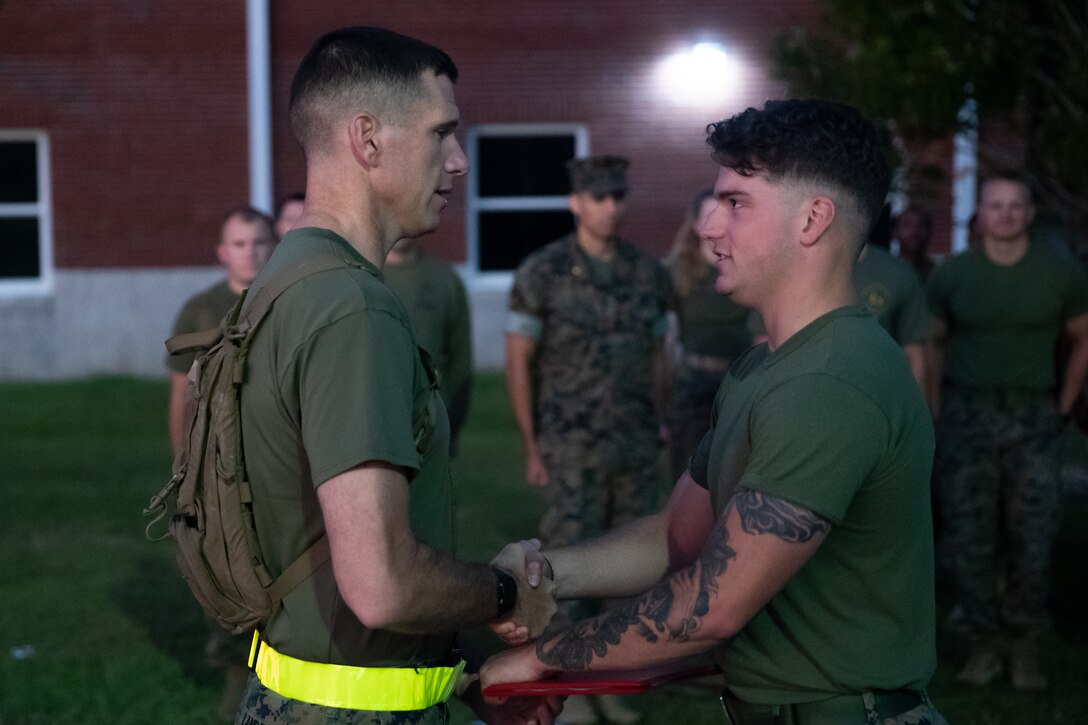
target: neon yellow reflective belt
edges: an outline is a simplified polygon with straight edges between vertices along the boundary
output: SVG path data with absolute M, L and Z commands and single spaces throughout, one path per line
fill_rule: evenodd
M 390 711 L 420 710 L 448 700 L 465 665 L 464 660 L 452 667 L 398 668 L 359 667 L 303 661 L 278 652 L 265 642 L 261 642 L 259 632 L 255 632 L 248 663 L 264 686 L 285 697 L 318 705 L 357 710 Z

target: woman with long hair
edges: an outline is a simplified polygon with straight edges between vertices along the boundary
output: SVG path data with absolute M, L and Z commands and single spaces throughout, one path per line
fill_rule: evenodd
M 672 392 L 670 411 L 670 460 L 674 480 L 686 469 L 690 457 L 709 427 L 712 404 L 721 381 L 732 360 L 752 344 L 752 334 L 749 325 L 750 311 L 715 290 L 717 271 L 713 263 L 715 259 L 711 243 L 700 239 L 699 231 L 704 220 L 717 203 L 712 191 L 708 189 L 698 193 L 676 236 L 666 261 L 674 285 L 678 326 L 675 342 L 677 348 L 669 358 L 673 361 Z

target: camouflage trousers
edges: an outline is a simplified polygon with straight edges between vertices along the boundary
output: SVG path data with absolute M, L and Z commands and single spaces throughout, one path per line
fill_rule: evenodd
M 656 506 L 659 481 L 657 462 L 657 450 L 653 438 L 649 437 L 648 442 L 624 453 L 602 454 L 609 446 L 602 446 L 600 451 L 588 452 L 553 441 L 541 440 L 541 455 L 550 480 L 544 490 L 546 509 L 539 526 L 539 533 L 544 548 L 555 548 L 588 540 L 652 512 Z M 559 626 L 590 615 L 594 608 L 586 602 L 568 601 L 561 603 L 553 624 Z
M 1057 460 L 1061 420 L 1050 394 L 1014 391 L 974 391 L 952 390 L 946 393 L 937 426 L 938 440 L 937 481 L 956 602 L 962 607 L 966 632 L 975 639 L 1008 630 L 1015 634 L 1034 634 L 1048 627 L 1046 608 L 1049 595 L 1051 555 L 1061 513 Z
M 251 674 L 242 703 L 234 725 L 449 725 L 449 712 L 445 702 L 422 710 L 402 711 L 369 711 L 346 709 L 316 705 L 284 697 L 262 685 L 255 675 Z

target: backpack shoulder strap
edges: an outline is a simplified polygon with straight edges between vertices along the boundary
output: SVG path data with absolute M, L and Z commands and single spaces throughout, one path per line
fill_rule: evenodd
M 348 268 L 359 266 L 330 255 L 326 255 L 309 259 L 284 271 L 259 290 L 246 302 L 240 316 L 240 324 L 246 324 L 249 330 L 255 329 L 260 323 L 271 307 L 272 303 L 285 291 L 298 282 L 316 273 L 339 268 Z
M 239 331 L 248 336 L 254 331 L 268 313 L 274 301 L 285 291 L 296 283 L 314 274 L 334 269 L 358 266 L 332 256 L 322 256 L 309 259 L 286 270 L 263 287 L 245 305 L 239 316 Z M 290 564 L 281 573 L 266 589 L 273 602 L 279 601 L 330 559 L 331 555 L 327 533 L 323 535 Z
M 330 546 L 327 534 L 323 535 L 289 565 L 284 570 L 266 589 L 269 596 L 272 600 L 277 602 L 281 600 L 298 585 L 331 558 Z
M 218 328 L 176 335 L 168 339 L 165 344 L 170 355 L 180 354 L 205 349 L 216 343 L 222 337 L 222 330 Z

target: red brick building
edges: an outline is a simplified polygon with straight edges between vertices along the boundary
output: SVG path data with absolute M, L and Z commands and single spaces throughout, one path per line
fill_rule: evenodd
M 244 201 L 268 208 L 273 199 L 303 189 L 303 160 L 289 133 L 286 110 L 291 77 L 303 53 L 322 32 L 347 24 L 381 25 L 431 42 L 451 53 L 462 75 L 455 89 L 462 114 L 462 139 L 475 169 L 456 189 L 440 230 L 426 242 L 434 252 L 461 264 L 474 301 L 477 360 L 487 367 L 498 363 L 508 270 L 530 248 L 564 224 L 562 181 L 555 181 L 563 156 L 608 153 L 629 156 L 631 189 L 623 233 L 656 254 L 664 254 L 694 192 L 712 183 L 716 171 L 703 140 L 705 124 L 784 93 L 783 85 L 769 77 L 765 58 L 771 39 L 786 27 L 815 21 L 816 0 L 753 3 L 715 0 L 513 3 L 491 0 L 397 3 L 305 2 L 92 2 L 0 4 L 0 361 L 0 377 L 63 377 L 103 372 L 161 375 L 164 337 L 183 298 L 217 280 L 213 249 L 223 211 Z M 715 94 L 677 100 L 680 81 L 662 76 L 665 62 L 701 42 L 718 43 L 728 58 Z M 267 74 L 269 94 L 252 111 L 254 74 Z M 263 62 L 247 61 L 247 48 L 268 48 Z

